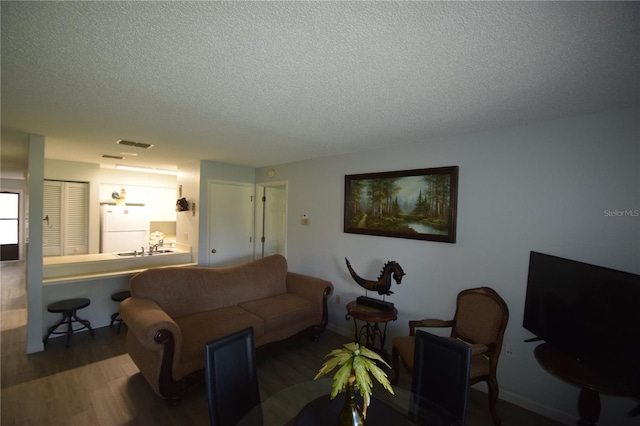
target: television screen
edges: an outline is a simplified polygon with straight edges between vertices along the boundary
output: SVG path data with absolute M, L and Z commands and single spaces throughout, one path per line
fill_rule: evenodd
M 529 267 L 523 326 L 541 339 L 579 359 L 601 365 L 616 363 L 619 368 L 630 367 L 637 369 L 640 350 L 640 275 L 633 274 L 531 251 Z

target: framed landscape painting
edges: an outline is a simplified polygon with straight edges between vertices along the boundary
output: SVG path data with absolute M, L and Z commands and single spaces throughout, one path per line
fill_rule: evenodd
M 363 234 L 454 243 L 456 238 L 458 166 L 375 173 L 345 175 L 344 229 L 345 233 Z

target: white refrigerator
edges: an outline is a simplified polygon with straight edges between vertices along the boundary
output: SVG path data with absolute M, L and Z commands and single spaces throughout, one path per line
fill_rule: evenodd
M 103 205 L 101 209 L 101 252 L 104 253 L 139 250 L 143 247 L 147 248 L 149 240 L 149 215 L 145 206 L 123 206 Z

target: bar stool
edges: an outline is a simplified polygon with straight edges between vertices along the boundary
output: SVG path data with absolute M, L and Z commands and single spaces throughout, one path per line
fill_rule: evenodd
M 126 299 L 130 297 L 131 295 L 130 291 L 121 291 L 111 295 L 112 300 L 117 302 L 121 302 Z M 122 318 L 119 316 L 119 312 L 116 312 L 111 315 L 111 319 L 110 326 L 111 328 L 113 326 L 114 322 L 118 322 L 118 326 L 117 331 L 119 335 L 122 322 Z
M 49 338 L 52 334 L 67 334 L 67 342 L 66 347 L 69 348 L 70 344 L 71 335 L 75 332 L 87 329 L 90 331 L 92 337 L 94 336 L 94 332 L 88 320 L 80 319 L 77 315 L 76 311 L 90 305 L 90 299 L 86 298 L 76 298 L 59 301 L 49 304 L 47 307 L 48 312 L 55 313 L 62 313 L 63 315 L 62 319 L 56 324 L 50 327 L 46 336 L 43 340 L 44 345 L 46 345 Z M 67 330 L 63 332 L 57 332 L 56 329 L 63 324 L 67 324 Z M 72 323 L 77 322 L 82 323 L 82 327 L 74 329 Z

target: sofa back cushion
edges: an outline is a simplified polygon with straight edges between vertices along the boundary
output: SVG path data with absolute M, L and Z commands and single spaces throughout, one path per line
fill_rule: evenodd
M 133 297 L 152 299 L 170 316 L 176 318 L 185 315 L 239 304 L 248 301 L 286 293 L 287 261 L 282 255 L 273 255 L 237 266 L 218 268 L 194 267 L 177 267 L 153 268 L 137 274 L 130 281 L 131 293 Z

